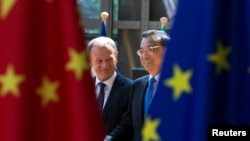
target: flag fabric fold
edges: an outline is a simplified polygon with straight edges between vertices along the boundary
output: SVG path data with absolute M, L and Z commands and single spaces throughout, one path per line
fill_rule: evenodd
M 85 37 L 77 9 L 76 1 L 39 0 L 35 1 L 21 0 L 2 0 L 0 7 L 0 99 L 0 141 L 60 141 L 101 141 L 104 137 L 104 130 L 101 117 L 95 97 L 94 85 L 91 77 L 89 64 L 86 53 Z
M 102 20 L 100 30 L 100 36 L 107 36 L 106 25 L 106 21 L 104 20 Z
M 250 29 L 249 27 L 250 23 L 250 2 L 247 0 L 215 0 L 203 1 L 197 0 L 189 1 L 181 0 L 178 4 L 177 13 L 175 18 L 175 22 L 171 30 L 171 41 L 169 42 L 167 51 L 165 55 L 157 90 L 144 125 L 143 132 L 143 137 L 144 141 L 154 140 L 169 141 L 206 141 L 208 138 L 208 127 L 211 125 L 250 125 L 250 105 L 249 101 L 250 97 Z
M 177 10 L 178 0 L 163 0 L 164 6 L 165 6 L 168 18 L 172 21 L 173 20 Z

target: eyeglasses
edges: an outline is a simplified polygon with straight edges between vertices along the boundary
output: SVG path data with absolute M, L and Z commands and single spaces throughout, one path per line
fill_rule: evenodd
M 136 51 L 137 55 L 140 56 L 141 56 L 146 53 L 151 54 L 156 52 L 158 50 L 156 49 L 162 46 L 150 46 L 146 48 L 149 48 L 147 49 L 140 49 Z

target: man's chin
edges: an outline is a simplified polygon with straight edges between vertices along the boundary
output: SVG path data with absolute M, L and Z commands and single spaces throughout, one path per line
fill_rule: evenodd
M 107 80 L 112 76 L 108 75 L 101 75 L 103 76 L 99 77 L 99 80 L 103 81 Z

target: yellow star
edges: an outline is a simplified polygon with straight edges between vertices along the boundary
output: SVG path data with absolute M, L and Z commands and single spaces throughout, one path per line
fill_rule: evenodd
M 85 70 L 89 69 L 89 67 L 86 54 L 84 50 L 83 50 L 80 52 L 78 52 L 71 48 L 69 51 L 70 59 L 70 61 L 66 64 L 65 68 L 67 71 L 71 71 L 71 70 L 73 71 L 75 75 L 77 80 L 81 80 L 84 72 Z
M 182 72 L 182 71 L 179 66 L 180 65 L 175 64 L 173 69 L 174 73 L 174 76 L 171 78 L 167 79 L 164 81 L 164 85 L 165 85 L 169 87 L 173 88 L 174 91 L 173 98 L 175 101 L 178 100 L 183 92 L 190 93 L 192 92 L 192 87 L 190 86 L 190 82 L 189 82 L 191 77 L 193 73 L 193 71 L 191 70 L 187 70 L 186 72 Z
M 41 95 L 42 102 L 41 100 L 41 104 L 43 107 L 47 106 L 50 101 L 57 102 L 59 102 L 59 98 L 57 92 L 56 92 L 59 86 L 59 82 L 58 81 L 50 82 L 48 78 L 44 76 L 43 78 L 42 76 L 42 84 L 38 89 L 37 87 L 36 92 L 40 97 Z
M 10 11 L 14 5 L 16 1 L 17 0 L 4 0 L 0 1 L 0 19 L 5 19 Z
M 216 74 L 220 74 L 223 69 L 226 70 L 230 70 L 230 64 L 228 62 L 227 58 L 230 52 L 231 52 L 231 48 L 229 47 L 227 47 L 223 48 L 223 45 L 221 41 L 218 41 L 217 44 L 217 52 L 213 54 L 208 55 L 207 60 L 208 58 L 208 61 L 215 63 L 216 67 Z
M 160 123 L 160 119 L 151 120 L 150 116 L 147 116 L 145 120 L 143 130 L 142 128 L 142 133 L 143 141 L 160 141 L 160 138 L 157 132 L 157 129 Z
M 2 84 L 2 88 L 1 91 L 0 96 L 5 96 L 9 93 L 11 93 L 13 96 L 18 97 L 20 96 L 20 94 L 19 90 L 18 85 L 25 80 L 25 76 L 23 75 L 19 75 L 15 74 L 14 69 L 12 65 L 8 65 L 7 68 L 7 69 L 4 75 L 0 75 L 0 83 Z

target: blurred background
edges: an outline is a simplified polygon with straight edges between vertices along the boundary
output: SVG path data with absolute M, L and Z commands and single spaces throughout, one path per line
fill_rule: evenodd
M 119 53 L 119 62 L 117 67 L 120 72 L 124 75 L 128 77 L 133 79 L 145 73 L 140 63 L 139 58 L 136 54 L 136 50 L 140 47 L 141 33 L 142 31 L 150 29 L 161 29 L 160 17 L 167 17 L 172 20 L 173 15 L 171 12 L 175 6 L 174 4 L 177 0 L 128 0 L 124 1 L 114 0 L 76 0 L 80 8 L 85 30 L 87 42 L 95 37 L 99 36 L 100 32 L 100 26 L 102 21 L 100 16 L 101 12 L 105 11 L 109 13 L 109 16 L 106 22 L 107 35 L 116 41 Z M 167 26 L 167 32 L 169 32 L 171 27 L 171 20 L 170 20 Z M 171 4 L 172 1 L 172 8 L 168 8 L 168 12 L 166 9 L 166 6 Z

